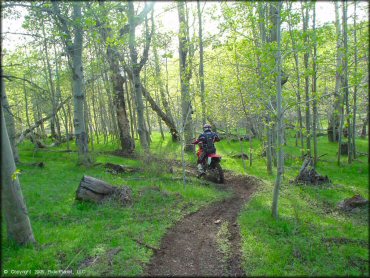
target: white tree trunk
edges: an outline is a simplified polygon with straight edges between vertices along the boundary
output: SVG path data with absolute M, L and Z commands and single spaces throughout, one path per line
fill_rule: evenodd
M 194 151 L 194 147 L 191 143 L 193 136 L 192 109 L 190 93 L 190 88 L 191 68 L 189 64 L 191 57 L 190 50 L 189 52 L 190 44 L 188 31 L 188 23 L 186 18 L 185 7 L 186 3 L 182 1 L 177 2 L 179 21 L 179 60 L 180 72 L 181 94 L 182 118 L 182 126 L 184 127 L 185 141 L 185 151 L 190 152 Z
M 76 139 L 76 144 L 78 148 L 78 162 L 85 165 L 89 165 L 91 161 L 88 154 L 88 140 L 86 132 L 86 126 L 84 116 L 84 101 L 85 97 L 83 84 L 84 80 L 83 74 L 82 59 L 83 37 L 83 32 L 82 27 L 79 22 L 74 27 L 74 34 L 75 34 L 73 46 L 73 54 L 72 58 L 73 62 L 73 84 L 74 106 L 74 127 Z M 73 19 L 81 19 L 81 2 L 73 2 Z
M 13 155 L 15 163 L 18 163 L 20 160 L 17 146 L 16 145 L 16 135 L 14 122 L 14 118 L 11 112 L 7 97 L 5 91 L 5 83 L 3 78 L 1 85 L 2 99 L 2 108 L 4 111 L 4 116 L 6 119 L 7 128 L 10 142 Z M 3 73 L 1 68 L 1 76 L 3 76 Z
M 130 29 L 129 32 L 129 43 L 130 53 L 132 72 L 132 79 L 134 90 L 136 103 L 137 117 L 138 131 L 142 148 L 146 150 L 149 149 L 150 140 L 148 131 L 145 124 L 144 111 L 143 95 L 140 77 L 140 69 L 138 61 L 138 56 L 136 46 L 135 27 L 136 29 L 135 20 L 135 14 L 133 2 L 129 0 L 128 5 L 128 12 Z
M 2 129 L 1 134 L 1 177 L 2 199 L 2 209 L 5 216 L 8 238 L 9 240 L 13 240 L 19 244 L 35 243 L 35 239 L 33 233 L 26 206 L 23 197 L 18 178 L 15 173 L 16 172 L 16 168 L 9 138 L 6 126 L 3 110 L 1 108 L 1 125 Z

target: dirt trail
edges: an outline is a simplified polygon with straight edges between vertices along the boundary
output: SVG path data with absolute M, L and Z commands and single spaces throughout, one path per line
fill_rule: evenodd
M 258 184 L 258 180 L 252 177 L 240 176 L 235 176 L 225 172 L 225 184 L 220 187 L 232 190 L 234 193 L 232 197 L 213 204 L 187 216 L 170 229 L 162 240 L 160 248 L 153 257 L 146 270 L 146 275 L 151 276 L 240 276 L 244 275 L 241 265 L 240 238 L 239 228 L 236 222 L 240 210 Z M 225 254 L 220 251 L 217 241 L 219 231 L 227 221 L 229 233 L 227 242 L 230 252 Z

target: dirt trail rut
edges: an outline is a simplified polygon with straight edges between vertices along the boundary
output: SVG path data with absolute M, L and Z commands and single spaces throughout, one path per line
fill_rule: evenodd
M 239 228 L 236 222 L 240 210 L 256 187 L 259 181 L 254 178 L 245 176 L 236 176 L 226 172 L 225 179 L 225 184 L 220 187 L 234 191 L 233 197 L 215 203 L 187 216 L 170 229 L 162 240 L 160 248 L 153 257 L 146 270 L 146 275 L 151 276 L 240 276 L 244 275 L 241 265 L 240 238 Z M 228 243 L 230 251 L 229 254 L 223 254 L 218 247 L 217 239 L 217 235 L 221 228 L 227 223 L 229 232 Z

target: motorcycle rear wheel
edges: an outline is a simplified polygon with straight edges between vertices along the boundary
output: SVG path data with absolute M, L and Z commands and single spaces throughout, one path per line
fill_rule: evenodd
M 224 173 L 222 168 L 220 164 L 218 162 L 213 166 L 215 166 L 215 170 L 217 177 L 217 183 L 223 184 L 224 182 Z

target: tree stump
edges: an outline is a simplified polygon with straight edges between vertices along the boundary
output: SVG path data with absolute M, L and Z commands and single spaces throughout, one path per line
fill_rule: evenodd
M 89 176 L 83 176 L 83 177 L 76 192 L 76 199 L 82 201 L 90 201 L 96 203 L 101 203 L 108 200 L 114 200 L 118 201 L 122 205 L 126 205 L 132 203 L 132 191 L 128 186 L 124 186 L 120 188 L 112 186 L 105 182 Z
M 368 205 L 369 201 L 361 196 L 362 195 L 355 195 L 351 198 L 349 198 L 342 201 L 338 204 L 338 208 L 345 211 L 351 211 L 357 208 L 360 208 L 365 207 Z
M 311 157 L 306 157 L 300 170 L 299 174 L 296 178 L 295 181 L 297 183 L 312 184 L 316 185 L 326 183 L 330 183 L 330 179 L 326 176 L 322 176 L 318 173 L 316 171 L 313 167 L 313 161 Z

